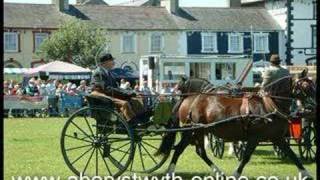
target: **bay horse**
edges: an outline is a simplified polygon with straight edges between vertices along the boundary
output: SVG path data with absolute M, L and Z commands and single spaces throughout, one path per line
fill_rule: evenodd
M 315 87 L 312 81 L 308 81 L 305 77 L 301 78 L 292 85 L 291 77 L 287 77 L 271 85 L 262 90 L 259 94 L 255 93 L 249 97 L 244 98 L 240 97 L 230 97 L 223 95 L 214 94 L 215 90 L 212 90 L 213 94 L 203 93 L 186 97 L 181 104 L 177 113 L 178 119 L 182 124 L 196 123 L 205 124 L 222 121 L 228 118 L 240 115 L 245 118 L 247 114 L 262 115 L 268 115 L 268 118 L 260 119 L 244 118 L 232 119 L 225 123 L 221 123 L 210 128 L 191 131 L 186 131 L 182 132 L 181 140 L 175 147 L 174 153 L 168 169 L 168 173 L 173 173 L 179 157 L 190 143 L 196 145 L 196 152 L 212 169 L 213 173 L 217 176 L 226 176 L 207 156 L 204 145 L 204 137 L 208 132 L 212 133 L 216 136 L 230 142 L 241 141 L 247 141 L 247 146 L 245 150 L 243 158 L 233 174 L 234 177 L 239 178 L 246 164 L 249 162 L 250 158 L 259 142 L 271 141 L 287 154 L 290 159 L 296 164 L 303 177 L 313 178 L 304 167 L 296 155 L 285 140 L 285 137 L 288 131 L 288 120 L 289 108 L 293 98 L 299 99 L 304 106 L 315 106 L 314 100 L 309 100 L 315 97 Z M 159 154 L 164 154 L 169 153 L 174 141 L 175 133 L 170 132 L 171 134 L 163 138 L 163 142 L 159 149 Z

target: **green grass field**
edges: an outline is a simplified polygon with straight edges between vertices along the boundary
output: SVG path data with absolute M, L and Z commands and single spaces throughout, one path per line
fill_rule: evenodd
M 4 174 L 5 180 L 9 179 L 13 176 L 59 176 L 64 179 L 73 174 L 64 163 L 60 148 L 60 135 L 64 124 L 67 119 L 63 118 L 32 119 L 24 118 L 18 119 L 10 118 L 4 120 Z M 254 179 L 259 176 L 276 176 L 280 179 L 285 179 L 286 175 L 292 177 L 298 175 L 298 170 L 290 160 L 282 160 L 275 156 L 271 146 L 263 147 L 263 146 L 258 147 L 251 160 L 244 170 L 243 175 Z M 186 179 L 191 179 L 192 175 L 205 176 L 210 175 L 211 170 L 196 154 L 193 146 L 189 146 L 179 160 L 176 169 L 176 173 Z M 234 170 L 237 166 L 238 162 L 234 155 L 230 156 L 225 152 L 223 159 L 218 159 L 213 156 L 209 147 L 207 150 L 209 156 L 227 175 L 231 175 Z M 316 177 L 316 163 L 303 162 L 305 166 L 314 177 Z M 170 160 L 166 160 L 168 161 L 158 170 L 153 174 L 159 176 L 164 175 Z M 298 148 L 294 148 L 296 152 Z

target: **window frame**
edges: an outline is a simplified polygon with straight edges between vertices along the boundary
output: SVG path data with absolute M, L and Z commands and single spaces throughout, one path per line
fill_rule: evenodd
M 3 43 L 4 47 L 4 52 L 8 52 L 11 53 L 9 52 L 17 53 L 15 52 L 20 52 L 20 47 L 19 43 L 20 45 L 19 36 L 19 32 L 13 31 L 9 32 L 4 32 L 3 42 L 4 44 Z M 16 38 L 16 49 L 14 50 L 10 50 L 6 49 L 6 35 L 7 35 L 10 34 L 14 34 Z
M 243 53 L 244 51 L 244 41 L 243 34 L 241 33 L 229 33 L 228 36 L 228 53 Z M 241 43 L 237 45 L 239 45 L 239 49 L 240 50 L 236 51 L 232 49 L 231 48 L 231 37 L 235 37 L 235 36 L 240 38 L 239 42 Z
M 40 46 L 39 44 L 37 48 L 36 45 L 36 35 L 39 34 L 45 34 L 48 36 L 45 38 L 49 38 L 50 34 L 50 32 L 45 32 L 41 31 L 43 32 L 37 31 L 33 31 L 33 52 L 36 52 L 38 47 Z
M 137 46 L 136 33 L 132 32 L 125 32 L 127 33 L 123 33 L 121 37 L 121 46 L 120 50 L 121 48 L 121 53 L 127 54 L 136 53 L 137 51 Z M 126 36 L 132 36 L 132 42 L 133 40 L 132 44 L 133 46 L 132 51 L 125 51 L 124 44 L 125 35 Z
M 316 30 L 317 26 L 315 25 L 311 25 L 311 46 L 312 48 L 316 48 L 317 46 L 317 40 L 316 42 L 317 38 L 317 28 Z M 315 35 L 315 39 L 314 38 Z M 315 40 L 315 42 L 313 41 Z
M 317 2 L 316 1 L 312 1 L 313 5 L 313 19 L 317 19 Z
M 215 32 L 201 32 L 201 52 L 204 53 L 218 53 L 218 49 L 217 44 L 218 46 L 217 39 L 217 33 Z M 214 40 L 213 41 L 214 44 L 212 45 L 214 45 L 213 50 L 207 50 L 205 47 L 205 42 L 204 40 L 207 35 L 208 37 L 212 36 Z
M 265 33 L 261 32 L 259 33 L 253 33 L 253 40 L 254 38 L 253 47 L 254 45 L 253 50 L 254 50 L 253 52 L 257 54 L 259 54 L 270 53 L 269 44 L 269 33 Z M 266 39 L 266 43 L 263 51 L 257 51 L 256 44 L 257 46 L 256 39 L 257 41 L 257 37 L 265 37 Z
M 164 37 L 163 33 L 159 32 L 151 32 L 149 38 L 149 52 L 152 53 L 160 53 L 164 51 Z M 152 48 L 153 43 L 152 45 L 153 40 L 152 39 L 154 35 L 159 35 L 161 38 L 160 47 L 159 51 L 154 51 Z

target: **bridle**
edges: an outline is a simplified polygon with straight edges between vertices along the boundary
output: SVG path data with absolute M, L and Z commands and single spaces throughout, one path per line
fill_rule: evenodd
M 308 107 L 308 105 L 311 106 L 315 106 L 316 104 L 315 100 L 314 99 L 313 100 L 314 96 L 309 97 L 311 93 L 316 91 L 315 85 L 314 82 L 306 77 L 304 78 L 299 79 L 294 83 L 293 88 L 293 94 L 297 99 L 301 100 L 301 101 L 304 105 L 304 106 Z M 306 82 L 308 84 L 308 88 L 304 88 L 302 84 Z

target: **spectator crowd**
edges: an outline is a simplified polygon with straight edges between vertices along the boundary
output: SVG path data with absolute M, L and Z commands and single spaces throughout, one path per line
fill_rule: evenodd
M 32 78 L 28 81 L 28 84 L 24 87 L 22 87 L 22 83 L 18 83 L 14 80 L 4 81 L 3 90 L 4 95 L 16 95 L 37 96 L 60 96 L 62 92 L 72 96 L 79 95 L 84 95 L 88 94 L 90 89 L 88 85 L 87 84 L 86 80 L 81 80 L 79 86 L 78 86 L 74 83 L 70 82 L 64 83 L 62 81 L 56 80 L 46 80 L 48 81 Z

